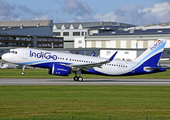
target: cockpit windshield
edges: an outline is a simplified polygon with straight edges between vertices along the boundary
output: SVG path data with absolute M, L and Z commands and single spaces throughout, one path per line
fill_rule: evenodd
M 17 54 L 17 51 L 10 50 L 10 53 Z

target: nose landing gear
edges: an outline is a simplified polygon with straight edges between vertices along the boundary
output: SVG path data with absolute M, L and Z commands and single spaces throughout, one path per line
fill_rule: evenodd
M 24 70 L 25 71 L 26 66 L 24 65 L 22 69 L 21 75 L 24 75 L 25 74 Z

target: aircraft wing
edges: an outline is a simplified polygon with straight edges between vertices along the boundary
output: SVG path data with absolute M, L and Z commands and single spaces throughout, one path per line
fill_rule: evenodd
M 86 69 L 87 71 L 88 68 L 92 68 L 93 70 L 93 67 L 100 67 L 100 69 L 102 65 L 110 62 L 113 60 L 117 53 L 117 50 L 109 59 L 101 62 L 96 63 L 82 64 L 74 64 L 68 65 L 62 64 L 60 65 L 68 66 L 72 68 L 82 69 Z

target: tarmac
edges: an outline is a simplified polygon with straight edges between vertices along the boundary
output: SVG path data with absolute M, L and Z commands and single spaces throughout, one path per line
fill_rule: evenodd
M 131 85 L 148 86 L 170 86 L 170 79 L 113 79 L 84 79 L 83 82 L 74 81 L 71 79 L 9 79 L 4 78 L 0 79 L 0 83 L 1 87 L 3 85 Z

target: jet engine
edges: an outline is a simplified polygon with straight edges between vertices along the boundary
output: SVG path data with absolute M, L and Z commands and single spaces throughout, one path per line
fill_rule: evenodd
M 66 66 L 55 64 L 53 64 L 52 69 L 50 69 L 48 70 L 48 74 L 55 75 L 64 76 L 68 76 L 70 69 L 71 68 Z

